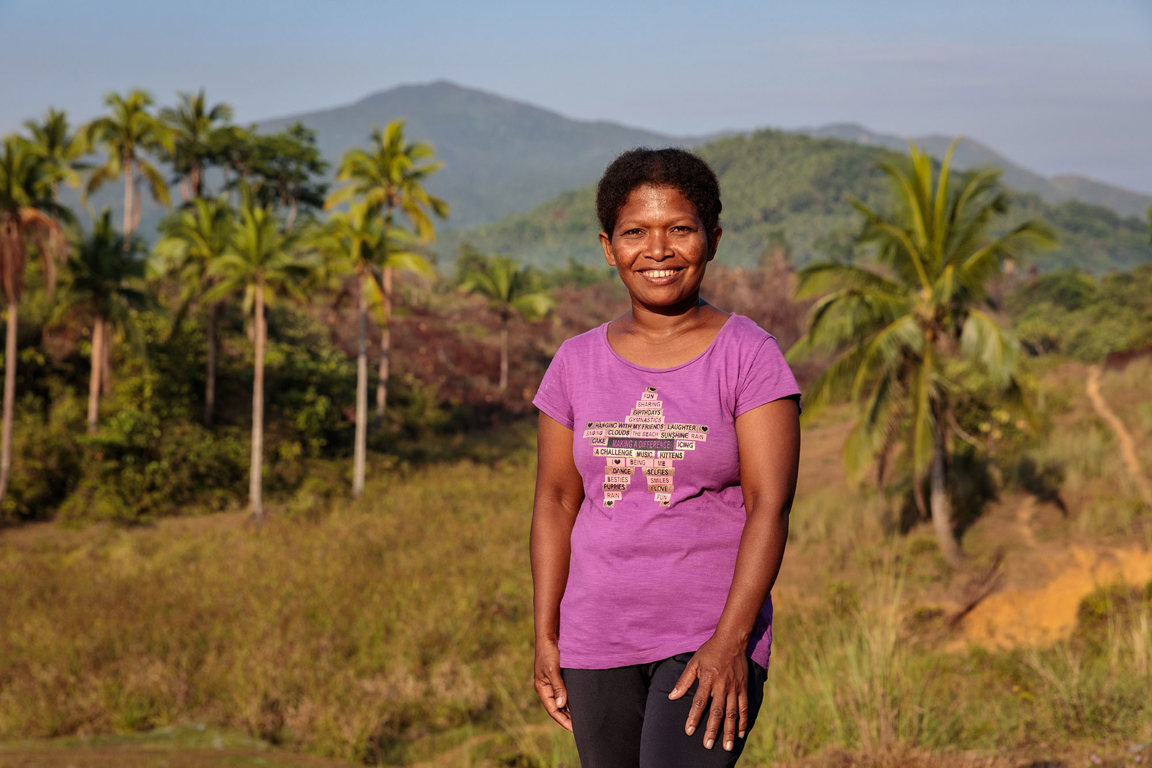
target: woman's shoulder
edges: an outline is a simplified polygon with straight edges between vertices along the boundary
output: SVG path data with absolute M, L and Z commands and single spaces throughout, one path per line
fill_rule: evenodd
M 567 339 L 561 344 L 556 354 L 557 357 L 564 355 L 585 355 L 593 353 L 603 347 L 608 323 L 604 323 Z
M 775 337 L 749 317 L 735 313 L 731 313 L 725 325 L 724 329 L 729 339 L 739 344 L 761 344 L 770 338 L 775 342 Z

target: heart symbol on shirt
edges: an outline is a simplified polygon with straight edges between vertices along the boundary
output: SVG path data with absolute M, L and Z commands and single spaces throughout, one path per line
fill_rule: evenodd
M 616 459 L 612 462 L 616 465 L 620 465 L 621 464 L 621 460 L 620 459 Z

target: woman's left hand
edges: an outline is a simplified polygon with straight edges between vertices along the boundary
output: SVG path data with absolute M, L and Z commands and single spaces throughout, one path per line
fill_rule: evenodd
M 727 641 L 713 634 L 691 658 L 669 696 L 673 700 L 680 698 L 690 689 L 695 680 L 698 684 L 684 730 L 691 736 L 696 730 L 706 709 L 708 713 L 704 736 L 704 745 L 708 750 L 712 748 L 723 725 L 723 748 L 729 751 L 733 749 L 737 737 L 743 738 L 747 730 L 748 706 L 746 642 Z

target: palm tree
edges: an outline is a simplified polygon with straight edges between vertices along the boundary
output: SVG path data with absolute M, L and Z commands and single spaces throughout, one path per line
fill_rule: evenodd
M 4 364 L 3 423 L 0 433 L 0 503 L 5 498 L 11 469 L 11 450 L 16 378 L 18 307 L 23 293 L 25 268 L 30 245 L 38 252 L 43 264 L 46 281 L 50 290 L 55 284 L 55 259 L 63 253 L 64 235 L 58 220 L 68 220 L 71 214 L 52 200 L 52 184 L 56 177 L 51 164 L 41 155 L 31 150 L 28 143 L 10 135 L 4 138 L 0 156 L 0 275 L 7 304 L 7 322 Z
M 435 274 L 434 267 L 419 254 L 406 249 L 403 239 L 404 231 L 389 227 L 379 209 L 363 201 L 352 205 L 349 211 L 332 214 L 325 231 L 326 250 L 339 256 L 344 271 L 350 271 L 356 278 L 358 322 L 356 420 L 354 460 L 353 493 L 358 498 L 363 492 L 365 476 L 367 420 L 367 318 L 369 301 L 374 299 L 383 312 L 386 305 L 385 270 L 404 269 L 430 276 Z M 386 317 L 381 320 L 381 332 L 386 332 L 388 322 Z
M 91 362 L 87 424 L 89 434 L 97 430 L 100 395 L 106 391 L 103 385 L 110 378 L 105 367 L 109 365 L 112 328 L 118 326 L 133 336 L 139 336 L 131 313 L 148 305 L 148 295 L 143 288 L 147 262 L 138 257 L 139 242 L 124 243 L 124 236 L 114 230 L 110 209 L 105 209 L 94 225 L 92 233 L 81 241 L 68 261 L 69 278 L 61 305 L 67 312 L 82 312 L 90 316 L 92 321 Z
M 399 211 L 410 223 L 418 239 L 424 243 L 434 239 L 435 233 L 432 216 L 443 218 L 448 215 L 448 206 L 443 200 L 428 193 L 423 186 L 425 179 L 442 167 L 441 163 L 428 162 L 435 156 L 431 145 L 418 142 L 409 144 L 404 135 L 404 120 L 389 122 L 384 130 L 372 126 L 370 150 L 356 148 L 345 153 L 337 173 L 337 180 L 349 183 L 331 193 L 324 206 L 329 208 L 346 201 L 359 200 L 382 211 L 388 228 L 395 225 L 395 212 Z M 377 393 L 377 416 L 382 418 L 386 407 L 388 381 L 390 373 L 390 322 L 393 299 L 393 268 L 385 257 L 381 274 L 382 296 L 382 324 Z
M 194 95 L 183 91 L 178 93 L 180 104 L 175 108 L 166 107 L 160 110 L 159 119 L 172 134 L 171 151 L 165 154 L 179 178 L 184 200 L 204 197 L 204 174 L 206 167 L 211 163 L 223 135 L 219 132 L 232 120 L 233 111 L 230 105 L 222 103 L 209 107 L 202 89 Z
M 326 203 L 326 207 L 360 198 L 372 206 L 381 208 L 390 220 L 398 209 L 410 222 L 418 238 L 426 242 L 434 238 L 434 226 L 431 215 L 444 219 L 448 214 L 448 206 L 443 200 L 428 193 L 423 186 L 425 180 L 442 167 L 442 162 L 428 162 L 435 156 L 432 146 L 423 142 L 408 143 L 404 135 L 404 120 L 397 120 L 389 123 L 383 130 L 373 125 L 370 137 L 370 149 L 355 148 L 345 153 L 338 169 L 336 180 L 350 183 L 332 192 Z
M 183 289 L 181 304 L 182 310 L 202 297 L 212 284 L 208 267 L 228 249 L 234 223 L 234 212 L 223 198 L 217 199 L 194 198 L 190 207 L 181 210 L 161 223 L 162 238 L 154 246 L 155 253 L 169 263 L 169 270 L 177 273 Z M 207 366 L 205 387 L 204 426 L 211 426 L 214 419 L 215 391 L 217 360 L 217 330 L 222 300 L 209 301 L 206 333 L 207 349 Z
M 86 126 L 85 138 L 90 147 L 104 145 L 107 155 L 106 162 L 94 170 L 87 183 L 85 193 L 90 194 L 108 181 L 122 176 L 125 185 L 122 233 L 128 238 L 138 225 L 140 212 L 138 184 L 141 177 L 147 180 L 152 197 L 166 206 L 171 202 L 161 171 L 145 159 L 145 153 L 166 149 L 171 146 L 171 134 L 163 124 L 147 110 L 153 103 L 152 96 L 141 90 L 132 90 L 125 98 L 114 92 L 106 96 L 105 103 L 112 111 L 111 115 L 98 118 Z
M 550 293 L 541 286 L 538 274 L 529 267 L 522 267 L 507 256 L 496 255 L 489 257 L 469 257 L 462 269 L 461 286 L 465 291 L 483 296 L 487 299 L 489 309 L 497 314 L 501 320 L 500 333 L 500 363 L 499 388 L 502 392 L 506 390 L 508 381 L 508 330 L 511 319 L 517 315 L 527 319 L 537 319 L 549 313 L 555 304 Z
M 66 113 L 50 108 L 45 114 L 41 122 L 29 120 L 24 123 L 30 135 L 28 141 L 30 150 L 44 158 L 50 165 L 54 179 L 52 183 L 52 199 L 57 200 L 58 182 L 63 181 L 73 187 L 80 187 L 81 180 L 78 171 L 86 167 L 80 160 L 89 151 L 82 134 L 73 134 L 70 129 Z
M 951 564 L 962 556 L 953 526 L 947 474 L 953 437 L 962 436 L 955 409 L 964 399 L 979 399 L 989 387 L 1001 396 L 1019 396 L 1014 370 L 1016 345 L 986 310 L 989 282 L 999 275 L 1004 262 L 1052 241 L 1044 225 L 1030 220 L 994 237 L 989 231 L 994 219 L 1006 212 L 1007 201 L 998 184 L 998 171 L 975 172 L 955 180 L 951 174 L 952 143 L 934 180 L 931 159 L 912 144 L 910 165 L 881 164 L 894 183 L 899 204 L 894 212 L 881 215 L 859 202 L 853 203 L 866 220 L 860 241 L 876 246 L 877 269 L 831 261 L 811 265 L 800 272 L 799 296 L 824 295 L 814 305 L 807 333 L 789 353 L 793 359 L 823 347 L 836 350 L 834 361 L 805 394 L 810 409 L 846 390 L 861 412 L 845 446 L 845 461 L 854 472 L 873 457 L 883 462 L 898 441 L 911 463 L 915 498 L 922 515 L 926 512 L 921 481 L 929 477 L 931 518 L 942 553 Z
M 298 257 L 295 250 L 297 235 L 292 231 L 283 231 L 270 208 L 259 205 L 249 190 L 242 190 L 243 201 L 239 219 L 229 241 L 228 249 L 212 262 L 208 274 L 219 281 L 206 295 L 208 300 L 216 300 L 230 293 L 243 292 L 245 310 L 253 312 L 254 348 L 254 374 L 249 506 L 252 516 L 259 521 L 263 517 L 262 486 L 264 388 L 264 369 L 267 335 L 265 311 L 278 292 L 303 299 L 302 286 L 310 271 Z

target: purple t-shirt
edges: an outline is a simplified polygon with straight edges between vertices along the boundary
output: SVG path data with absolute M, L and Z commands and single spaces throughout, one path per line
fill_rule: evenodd
M 563 667 L 595 669 L 646 663 L 694 651 L 714 633 L 730 587 L 746 515 L 740 482 L 735 420 L 740 414 L 772 401 L 801 393 L 774 337 L 743 316 L 731 315 L 708 348 L 692 361 L 668 369 L 651 369 L 629 362 L 610 348 L 606 324 L 564 342 L 544 376 L 533 403 L 547 415 L 574 431 L 573 456 L 586 494 L 572 531 L 570 573 L 561 605 L 559 647 Z M 766 668 L 770 651 L 772 607 L 767 599 L 749 639 L 748 656 Z

